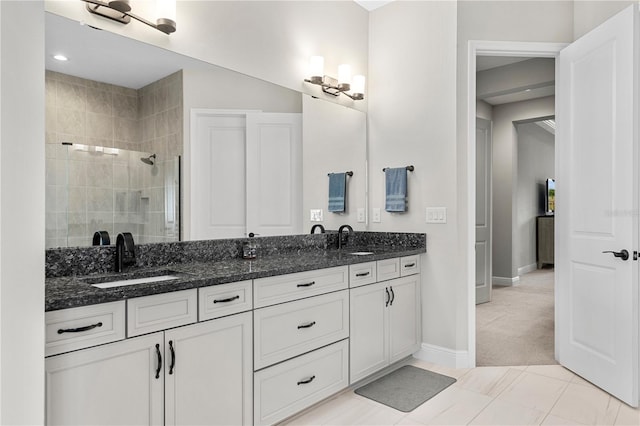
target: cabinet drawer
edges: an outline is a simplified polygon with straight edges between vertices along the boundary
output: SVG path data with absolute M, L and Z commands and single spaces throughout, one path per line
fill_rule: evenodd
M 419 256 L 417 255 L 411 255 L 413 256 L 408 256 L 400 258 L 400 276 L 402 277 L 415 274 L 420 273 L 420 269 Z
M 255 373 L 254 378 L 254 423 L 262 425 L 276 423 L 347 387 L 348 383 L 348 340 L 343 340 L 334 344 Z
M 124 339 L 125 335 L 125 300 L 82 307 L 46 312 L 45 317 L 46 329 L 45 356 L 48 356 Z
M 261 309 L 254 310 L 254 369 L 258 370 L 267 366 L 301 354 L 342 339 L 348 337 L 349 329 L 349 294 L 346 290 Z
M 376 282 L 376 275 L 377 270 L 376 265 L 376 261 L 371 262 L 349 265 L 349 286 L 351 288 Z
M 333 268 L 323 269 L 277 276 L 273 277 L 261 278 L 254 280 L 254 304 L 256 308 L 262 307 L 321 294 L 348 288 L 348 266 L 342 266 Z
M 199 295 L 199 320 L 203 321 L 246 311 L 251 310 L 253 306 L 252 299 L 252 284 L 251 280 L 234 283 L 212 286 L 198 289 Z
M 187 290 L 148 296 L 130 299 L 127 302 L 127 336 L 130 337 L 193 323 L 197 321 L 197 289 Z
M 400 277 L 400 258 L 394 258 L 392 259 L 388 259 L 377 261 L 377 281 L 383 281 Z

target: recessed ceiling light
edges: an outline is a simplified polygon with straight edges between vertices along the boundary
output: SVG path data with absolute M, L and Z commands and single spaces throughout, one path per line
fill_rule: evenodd
M 59 54 L 55 54 L 57 55 L 53 55 L 53 58 L 59 61 L 68 61 L 68 59 L 65 55 Z
M 526 89 L 525 92 L 531 92 L 532 89 Z

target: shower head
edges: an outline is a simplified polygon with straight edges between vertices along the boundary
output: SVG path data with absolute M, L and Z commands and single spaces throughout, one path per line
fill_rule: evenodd
M 154 165 L 155 160 L 156 158 L 156 154 L 152 154 L 148 157 L 144 157 L 140 158 L 141 161 L 146 164 L 150 165 Z

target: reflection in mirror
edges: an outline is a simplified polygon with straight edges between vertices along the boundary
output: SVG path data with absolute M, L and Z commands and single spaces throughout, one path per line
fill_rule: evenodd
M 179 240 L 180 219 L 179 198 L 180 189 L 179 168 L 179 156 L 162 160 L 154 153 L 65 142 L 61 144 L 46 144 L 47 157 L 46 166 L 47 181 L 46 248 L 92 245 L 95 232 L 107 231 L 113 244 L 117 233 L 131 232 L 136 243 L 169 242 Z
M 342 106 L 307 95 L 303 95 L 303 159 L 304 181 L 303 208 L 305 213 L 304 230 L 308 233 L 313 225 L 320 223 L 328 230 L 337 230 L 342 224 L 348 224 L 355 230 L 366 230 L 367 195 L 366 190 L 367 175 L 366 130 L 366 116 L 364 112 Z M 329 173 L 353 172 L 352 176 L 346 176 L 346 190 L 345 211 L 339 213 L 329 212 Z M 312 211 L 317 215 L 318 210 L 322 210 L 322 221 L 311 221 Z
M 196 109 L 253 110 L 269 113 L 301 113 L 303 108 L 300 92 L 102 30 L 98 30 L 52 13 L 45 13 L 46 85 L 46 142 L 53 145 L 68 141 L 79 144 L 154 153 L 160 162 L 181 155 L 183 159 L 182 221 L 180 236 L 185 239 L 190 239 L 189 207 L 191 190 L 189 176 L 191 126 L 189 122 L 191 111 Z M 356 208 L 366 207 L 365 193 L 366 187 L 366 129 L 363 118 L 358 133 L 339 149 L 340 160 L 347 160 L 354 176 L 349 184 L 349 211 L 338 219 L 362 230 L 364 224 L 356 223 Z M 303 194 L 326 211 L 327 173 L 341 169 L 337 163 L 318 171 L 322 162 L 339 158 L 325 153 L 316 157 L 310 171 L 314 178 L 308 180 L 307 161 L 303 161 Z M 56 230 L 47 228 L 47 248 L 63 244 Z M 322 101 L 335 106 L 340 115 L 365 117 L 364 113 Z M 69 61 L 59 64 L 52 60 L 53 53 L 68 52 Z M 308 232 L 309 207 L 305 205 L 299 217 L 306 221 L 302 232 Z M 47 217 L 52 215 L 53 194 L 47 193 Z M 332 126 L 322 114 L 315 122 L 326 128 Z M 309 142 L 303 141 L 304 151 L 319 138 L 313 135 Z M 69 245 L 82 244 L 70 237 Z M 314 114 L 308 110 L 303 121 Z M 48 186 L 51 178 L 50 172 L 47 177 Z M 323 149 L 321 144 L 313 149 Z

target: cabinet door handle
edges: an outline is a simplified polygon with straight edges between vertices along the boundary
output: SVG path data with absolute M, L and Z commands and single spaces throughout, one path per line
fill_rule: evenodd
M 160 372 L 162 368 L 162 358 L 160 350 L 160 345 L 158 344 L 155 345 L 156 349 L 156 353 L 158 362 L 157 370 L 156 368 L 156 374 L 155 378 L 158 379 L 159 379 L 160 375 Z
M 405 264 L 404 267 L 406 268 L 410 268 L 415 266 L 417 264 L 413 263 L 408 263 L 410 264 Z
M 300 284 L 297 284 L 297 287 L 309 287 L 315 284 L 315 281 L 312 281 L 312 282 Z
M 57 333 L 59 334 L 68 333 L 74 333 L 87 331 L 98 327 L 102 327 L 103 323 L 102 322 L 98 322 L 98 323 L 82 327 L 70 329 L 58 329 Z
M 386 307 L 390 306 L 389 305 L 390 299 L 390 295 L 389 290 L 386 286 L 385 288 L 386 296 L 387 296 L 385 306 Z
M 395 296 L 392 286 L 389 287 L 391 294 L 391 299 L 389 304 L 390 306 L 392 305 L 394 300 L 395 300 Z
M 300 329 L 305 328 L 309 328 L 315 325 L 317 323 L 314 321 L 309 323 L 300 325 L 296 328 Z
M 235 296 L 224 299 L 217 299 L 212 303 L 224 303 L 231 302 L 240 298 L 239 294 Z
M 175 351 L 173 345 L 173 343 L 170 339 L 169 344 L 170 351 L 171 357 L 171 362 L 169 370 L 169 374 L 172 375 L 175 364 Z
M 301 380 L 297 382 L 297 385 L 307 384 L 312 382 L 316 377 L 315 375 L 312 376 L 306 379 Z
M 371 273 L 369 272 L 366 272 L 362 273 L 358 273 L 357 272 L 356 277 L 362 277 L 367 276 Z

